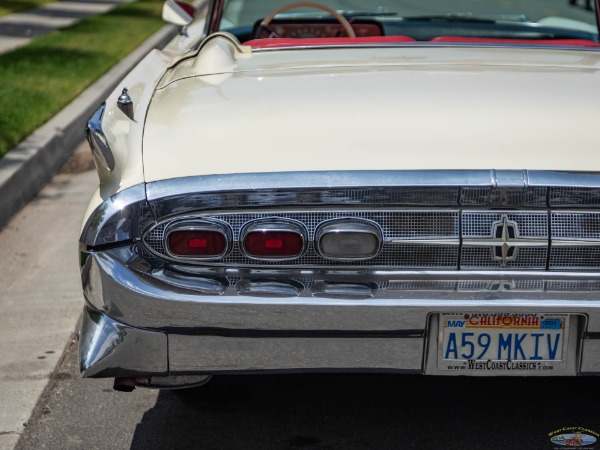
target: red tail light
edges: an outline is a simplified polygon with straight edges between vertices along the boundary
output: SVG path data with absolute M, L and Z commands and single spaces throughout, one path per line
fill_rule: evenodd
M 244 243 L 246 252 L 252 256 L 275 257 L 293 257 L 298 255 L 302 252 L 303 246 L 303 237 L 296 233 L 290 232 L 262 231 L 252 232 L 247 234 Z
M 167 240 L 168 251 L 174 256 L 211 257 L 217 257 L 223 255 L 227 249 L 227 239 L 224 233 L 214 230 L 175 230 L 169 233 Z
M 304 249 L 305 238 L 302 229 L 293 223 L 281 222 L 269 223 L 261 222 L 252 225 L 245 230 L 242 241 L 244 251 L 249 257 L 264 258 L 292 258 L 301 255 Z

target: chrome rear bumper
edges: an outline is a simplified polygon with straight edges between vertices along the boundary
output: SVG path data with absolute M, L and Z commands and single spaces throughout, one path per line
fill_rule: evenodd
M 583 290 L 570 292 L 484 291 L 371 289 L 371 294 L 349 288 L 385 279 L 389 281 L 447 279 L 467 276 L 458 273 L 416 274 L 365 274 L 313 273 L 303 275 L 333 287 L 328 289 L 309 287 L 295 291 L 278 287 L 294 288 L 299 282 L 285 282 L 287 275 L 275 272 L 225 271 L 187 276 L 170 272 L 171 268 L 149 264 L 133 246 L 85 253 L 82 268 L 84 291 L 87 301 L 80 336 L 80 367 L 83 375 L 89 377 L 141 377 L 229 372 L 280 371 L 392 371 L 418 373 L 436 373 L 428 367 L 427 356 L 432 339 L 436 339 L 435 316 L 442 312 L 560 312 L 572 314 L 576 325 L 569 351 L 573 358 L 565 375 L 600 374 L 600 296 L 597 291 Z M 570 274 L 518 274 L 520 278 L 561 277 L 570 282 L 588 282 Z M 514 274 L 471 274 L 470 277 L 508 282 Z M 237 284 L 231 282 L 235 274 Z

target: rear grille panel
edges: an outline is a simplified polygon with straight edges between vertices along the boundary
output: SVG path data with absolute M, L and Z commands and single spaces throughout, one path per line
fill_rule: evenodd
M 598 247 L 566 247 L 552 248 L 550 256 L 550 266 L 556 269 L 572 270 L 575 269 L 595 269 L 600 267 L 600 246 Z
M 600 213 L 557 212 L 551 214 L 553 235 L 553 239 L 592 240 L 598 240 L 600 245 Z
M 600 189 L 596 188 L 563 187 L 562 187 L 549 187 L 549 198 L 548 203 L 550 207 L 600 207 Z
M 359 268 L 450 270 L 502 270 L 593 271 L 600 268 L 600 213 L 593 211 L 556 211 L 538 210 L 526 211 L 504 210 L 414 209 L 354 209 L 347 206 L 320 210 L 262 211 L 222 212 L 216 213 L 206 212 L 182 215 L 165 220 L 146 231 L 141 240 L 148 251 L 162 259 L 170 260 L 164 249 L 165 228 L 176 220 L 205 219 L 227 223 L 231 227 L 233 240 L 230 252 L 222 259 L 207 261 L 180 261 L 200 265 L 238 267 Z M 314 239 L 317 228 L 326 221 L 343 218 L 371 220 L 382 229 L 383 242 L 381 252 L 373 258 L 360 261 L 329 260 L 320 256 L 315 249 Z M 283 218 L 301 223 L 307 230 L 307 249 L 300 257 L 287 261 L 267 261 L 248 258 L 241 252 L 239 240 L 243 227 L 251 221 L 271 218 Z M 531 188 L 519 194 L 534 203 L 548 194 L 547 188 Z M 473 188 L 460 191 L 478 202 L 493 192 L 483 188 Z M 582 201 L 581 192 L 572 193 L 568 190 L 561 190 L 552 199 L 561 199 L 565 205 L 575 196 Z M 508 248 L 503 261 L 500 257 L 503 244 Z M 250 192 L 245 199 L 260 202 Z M 422 195 L 424 190 L 420 189 L 414 195 Z
M 463 219 L 462 230 L 463 237 L 492 237 L 493 224 L 502 220 L 502 216 L 506 215 L 508 220 L 516 223 L 518 228 L 518 232 L 521 237 L 544 238 L 548 238 L 548 220 L 546 212 L 478 212 L 465 211 L 462 215 Z
M 503 269 L 508 270 L 512 269 L 527 270 L 545 270 L 547 259 L 547 248 L 519 248 L 517 252 L 517 259 L 514 261 L 507 261 L 506 266 L 502 267 L 497 260 L 493 260 L 492 249 L 481 247 L 463 247 L 461 258 L 461 268 L 466 270 L 491 269 Z

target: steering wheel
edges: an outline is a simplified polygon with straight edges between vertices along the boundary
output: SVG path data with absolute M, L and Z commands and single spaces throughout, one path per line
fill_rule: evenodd
M 273 21 L 276 15 L 291 9 L 302 7 L 308 7 L 322 10 L 332 15 L 343 28 L 347 36 L 351 38 L 357 37 L 352 27 L 346 18 L 336 11 L 324 5 L 318 3 L 306 2 L 294 2 L 277 9 L 267 16 L 259 25 L 256 35 L 257 39 L 262 29 L 268 29 L 268 25 Z

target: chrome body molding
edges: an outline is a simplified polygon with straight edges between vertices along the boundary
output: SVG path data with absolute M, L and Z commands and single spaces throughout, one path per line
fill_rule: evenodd
M 110 172 L 115 169 L 115 159 L 102 128 L 102 119 L 106 106 L 104 102 L 92 116 L 88 122 L 86 128 L 86 137 L 93 155 L 96 161 L 102 169 Z
M 225 210 L 235 208 L 285 206 L 355 205 L 392 206 L 455 206 L 589 208 L 600 206 L 600 173 L 584 173 L 540 171 L 501 171 L 489 170 L 435 171 L 356 171 L 231 174 L 190 177 L 154 182 L 147 185 L 148 199 L 156 218 L 215 209 Z
M 350 43 L 338 44 L 331 43 L 326 45 L 311 45 L 309 44 L 301 46 L 288 46 L 266 47 L 258 48 L 251 50 L 255 52 L 299 51 L 313 48 L 316 49 L 342 49 L 346 48 L 387 47 L 423 47 L 437 48 L 442 47 L 465 48 L 473 48 L 473 43 L 449 42 L 436 42 L 436 43 L 413 41 L 415 42 L 391 43 L 384 43 L 371 44 L 367 43 L 355 44 Z M 505 43 L 493 43 L 479 42 L 476 46 L 485 48 L 514 49 L 539 49 L 541 45 L 522 43 L 517 44 Z M 557 51 L 562 50 L 598 53 L 597 49 L 592 47 L 561 45 L 553 45 L 552 49 Z

